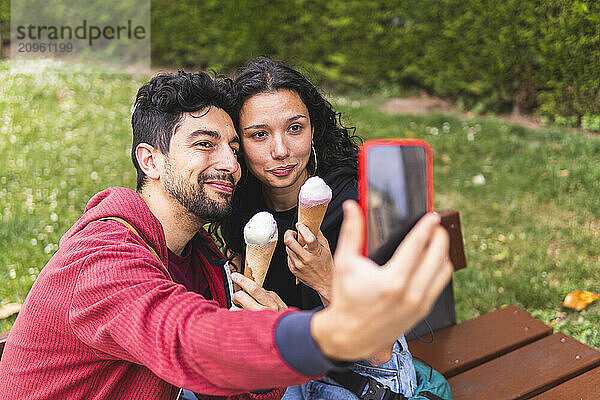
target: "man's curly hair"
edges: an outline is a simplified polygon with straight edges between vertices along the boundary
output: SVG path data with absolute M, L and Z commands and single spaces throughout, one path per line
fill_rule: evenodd
M 196 112 L 212 106 L 222 109 L 231 115 L 234 109 L 234 102 L 231 80 L 222 75 L 213 74 L 213 76 L 203 72 L 189 73 L 180 71 L 176 74 L 166 73 L 158 74 L 140 88 L 137 94 L 132 115 L 133 141 L 131 155 L 134 166 L 137 172 L 137 183 L 136 188 L 139 192 L 144 184 L 146 178 L 138 163 L 136 155 L 136 147 L 141 143 L 146 143 L 158 149 L 164 154 L 168 153 L 171 138 L 186 112 Z

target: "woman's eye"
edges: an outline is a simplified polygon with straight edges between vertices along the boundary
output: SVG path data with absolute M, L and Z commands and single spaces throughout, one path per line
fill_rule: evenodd
M 237 148 L 232 147 L 231 149 L 235 156 L 238 156 L 240 154 L 240 150 Z
M 295 132 L 300 132 L 302 129 L 302 125 L 298 124 L 294 124 L 289 127 L 290 131 Z

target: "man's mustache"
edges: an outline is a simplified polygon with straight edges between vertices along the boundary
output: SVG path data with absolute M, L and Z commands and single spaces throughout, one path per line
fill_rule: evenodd
M 229 174 L 221 173 L 223 174 L 203 174 L 199 176 L 198 181 L 199 184 L 203 184 L 206 181 L 215 180 L 229 181 L 235 189 L 235 185 L 236 187 L 235 181 L 233 175 Z

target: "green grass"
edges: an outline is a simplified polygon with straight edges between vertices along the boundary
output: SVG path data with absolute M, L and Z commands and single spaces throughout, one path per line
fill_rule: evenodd
M 51 61 L 19 62 L 13 60 L 0 63 L 0 178 L 0 303 L 23 301 L 40 270 L 56 250 L 61 236 L 79 217 L 86 203 L 93 194 L 103 188 L 115 185 L 135 187 L 135 172 L 129 160 L 131 103 L 141 82 L 128 76 L 81 66 L 65 66 Z M 0 332 L 9 329 L 15 317 L 0 322 Z
M 557 329 L 600 349 L 600 303 L 596 302 L 580 313 L 565 309 L 560 305 L 567 292 L 577 289 L 600 291 L 600 168 L 598 164 L 600 138 L 558 129 L 531 130 L 506 124 L 494 118 L 464 119 L 457 115 L 428 114 L 416 116 L 386 114 L 378 110 L 379 100 L 354 95 L 349 99 L 337 99 L 338 108 L 362 137 L 418 137 L 427 140 L 435 151 L 435 209 L 452 208 L 461 212 L 468 268 L 455 274 L 456 307 L 459 320 L 466 320 L 508 304 L 516 304 Z M 7 61 L 0 63 L 0 165 L 4 166 L 0 173 L 0 303 L 22 302 L 40 270 L 55 251 L 61 236 L 79 216 L 88 199 L 96 192 L 113 185 L 134 187 L 135 173 L 130 161 L 130 108 L 137 89 L 144 80 L 104 70 L 78 66 L 65 66 L 52 62 L 25 62 Z M 15 317 L 0 322 L 0 332 L 10 328 Z M 485 184 L 475 184 L 473 177 L 484 176 Z

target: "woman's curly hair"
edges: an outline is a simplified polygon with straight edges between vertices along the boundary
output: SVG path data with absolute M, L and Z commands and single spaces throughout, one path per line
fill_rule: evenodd
M 335 111 L 330 102 L 323 97 L 312 83 L 299 72 L 292 68 L 264 57 L 258 57 L 242 70 L 234 80 L 233 85 L 236 98 L 233 119 L 239 133 L 239 114 L 245 102 L 254 95 L 281 90 L 290 90 L 298 94 L 308 110 L 311 124 L 314 129 L 313 138 L 317 161 L 316 169 L 313 157 L 310 157 L 307 169 L 315 175 L 324 176 L 336 167 L 349 166 L 357 171 L 357 154 L 361 140 L 355 133 L 355 127 L 345 127 L 341 121 L 341 114 Z M 240 159 L 243 175 L 240 186 L 236 189 L 233 199 L 233 212 L 226 220 L 213 224 L 210 228 L 211 233 L 220 241 L 217 234 L 220 230 L 226 251 L 231 257 L 242 252 L 243 247 L 242 230 L 245 223 L 243 216 L 258 211 L 262 189 L 261 183 L 249 172 L 243 159 Z

